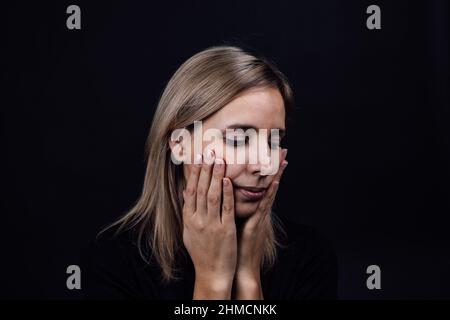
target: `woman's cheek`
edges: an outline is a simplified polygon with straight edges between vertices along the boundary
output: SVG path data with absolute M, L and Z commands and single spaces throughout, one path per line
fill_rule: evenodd
M 241 166 L 243 165 L 232 164 L 228 164 L 226 165 L 225 176 L 229 178 L 233 181 L 236 177 L 238 177 L 240 172 L 242 171 Z
M 235 151 L 233 146 L 230 146 L 225 143 L 223 143 L 223 146 L 222 146 L 224 154 L 224 159 L 227 165 L 227 172 L 229 166 L 234 165 L 235 161 L 234 156 L 235 158 Z

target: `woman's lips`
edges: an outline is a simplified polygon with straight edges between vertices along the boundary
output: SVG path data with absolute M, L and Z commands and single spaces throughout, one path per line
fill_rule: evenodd
M 235 187 L 246 199 L 254 201 L 260 200 L 265 195 L 266 189 L 266 188 L 247 187 L 235 186 Z

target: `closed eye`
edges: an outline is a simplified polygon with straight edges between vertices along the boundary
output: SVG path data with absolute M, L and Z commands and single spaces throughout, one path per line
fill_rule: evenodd
M 232 137 L 224 138 L 224 139 L 228 146 L 229 145 L 235 147 L 243 146 L 247 144 L 249 139 L 248 138 L 247 136 L 246 136 L 242 138 L 236 137 Z

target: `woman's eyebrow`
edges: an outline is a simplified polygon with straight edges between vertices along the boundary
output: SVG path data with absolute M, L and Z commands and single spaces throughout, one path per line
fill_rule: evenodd
M 241 124 L 231 124 L 233 125 L 229 125 L 223 130 L 221 131 L 225 132 L 226 129 L 241 129 L 245 131 L 248 129 L 252 129 L 256 131 L 260 130 L 259 129 L 251 125 Z M 279 135 L 281 139 L 282 138 L 284 137 L 286 133 L 286 129 L 282 128 L 271 128 L 271 129 L 275 129 L 279 131 Z M 269 130 L 268 128 L 269 133 L 270 135 L 270 128 Z

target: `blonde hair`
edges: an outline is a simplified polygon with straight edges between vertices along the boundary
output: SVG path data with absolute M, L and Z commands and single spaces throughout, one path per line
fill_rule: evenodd
M 169 142 L 173 130 L 191 126 L 195 120 L 203 120 L 222 108 L 246 90 L 263 87 L 274 87 L 279 90 L 283 98 L 286 110 L 293 108 L 293 96 L 291 88 L 285 76 L 269 61 L 238 47 L 230 46 L 216 46 L 197 53 L 181 65 L 169 81 L 158 103 L 146 144 L 147 167 L 142 192 L 138 200 L 128 212 L 104 230 L 117 225 L 116 235 L 122 231 L 133 229 L 137 237 L 137 244 L 140 254 L 145 261 L 150 262 L 145 256 L 142 244 L 147 247 L 161 269 L 162 281 L 167 282 L 176 279 L 176 260 L 180 253 L 187 254 L 183 249 L 182 192 L 185 187 L 182 166 L 176 165 L 171 161 Z M 276 236 L 278 230 L 285 234 L 280 220 L 272 213 L 267 232 L 268 236 L 265 245 L 262 266 L 264 271 L 270 269 L 276 260 L 277 246 L 282 246 Z

